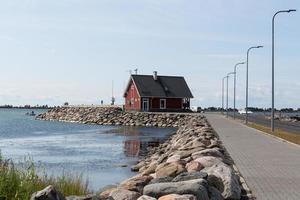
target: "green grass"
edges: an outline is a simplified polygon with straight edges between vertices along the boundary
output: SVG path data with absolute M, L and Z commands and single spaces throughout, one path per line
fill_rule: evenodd
M 83 180 L 82 175 L 74 175 L 65 173 L 59 177 L 47 176 L 44 172 L 43 175 L 37 175 L 37 168 L 30 159 L 25 160 L 22 165 L 17 167 L 12 161 L 3 159 L 3 158 L 0 152 L 0 199 L 11 200 L 29 200 L 32 194 L 35 192 L 43 189 L 49 185 L 53 185 L 55 188 L 66 196 L 71 195 L 84 195 L 89 193 L 88 186 L 88 182 Z

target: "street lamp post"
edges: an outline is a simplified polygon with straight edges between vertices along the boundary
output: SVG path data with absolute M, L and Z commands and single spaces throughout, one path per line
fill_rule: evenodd
M 261 48 L 264 46 L 252 46 L 254 47 L 250 47 L 247 51 L 247 58 L 246 73 L 246 102 L 245 113 L 246 111 L 245 118 L 245 122 L 247 125 L 248 121 L 248 69 L 249 57 L 249 53 L 251 49 L 257 48 Z
M 224 79 L 228 76 L 226 76 L 222 78 L 222 113 L 223 115 L 224 107 Z
M 228 80 L 230 75 L 235 73 L 233 72 L 229 72 L 231 73 L 228 73 L 226 77 L 227 77 L 227 87 L 226 100 L 226 116 L 228 119 Z
M 237 63 L 234 67 L 234 110 L 233 117 L 235 120 L 236 112 L 236 68 L 240 65 L 245 64 L 245 62 L 239 62 L 241 63 Z
M 282 13 L 287 13 L 294 12 L 297 10 L 293 9 L 289 9 L 291 10 L 281 10 L 277 12 L 273 15 L 272 22 L 272 102 L 271 119 L 271 131 L 274 132 L 274 117 L 275 113 L 274 106 L 274 36 L 275 18 L 277 14 Z

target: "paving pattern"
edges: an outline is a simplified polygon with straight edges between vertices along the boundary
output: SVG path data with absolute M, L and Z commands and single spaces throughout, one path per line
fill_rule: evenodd
M 248 127 L 238 122 L 228 119 L 221 115 L 217 114 L 205 114 L 208 120 L 220 137 L 239 170 L 245 179 L 248 185 L 257 199 L 268 200 L 300 200 L 300 146 L 291 144 L 265 134 L 257 130 Z

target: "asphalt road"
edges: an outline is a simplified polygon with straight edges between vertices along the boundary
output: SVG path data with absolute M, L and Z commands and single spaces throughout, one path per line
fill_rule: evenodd
M 283 121 L 275 120 L 275 128 L 277 128 L 284 131 L 292 133 L 300 134 L 300 122 L 287 122 Z M 270 123 L 270 119 L 268 119 L 261 113 L 254 113 L 248 115 L 248 121 L 251 122 L 259 124 L 265 126 L 269 127 L 271 122 Z M 245 119 L 245 115 L 242 115 L 238 113 L 236 113 L 236 118 L 243 120 Z M 233 117 L 233 112 L 230 112 L 228 116 Z M 223 113 L 226 115 L 226 112 Z

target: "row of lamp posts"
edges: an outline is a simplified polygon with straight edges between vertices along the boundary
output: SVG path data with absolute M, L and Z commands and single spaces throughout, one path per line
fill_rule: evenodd
M 280 13 L 287 13 L 294 12 L 297 10 L 293 9 L 289 9 L 291 10 L 281 10 L 277 12 L 273 15 L 272 22 L 272 99 L 271 120 L 271 127 L 272 133 L 274 130 L 274 115 L 275 111 L 274 106 L 274 37 L 275 17 Z M 225 77 L 227 79 L 226 94 L 226 117 L 228 117 L 228 80 L 230 75 L 233 74 L 234 76 L 234 108 L 233 117 L 235 120 L 236 114 L 236 77 L 237 71 L 236 71 L 238 66 L 241 65 L 245 64 L 245 62 L 239 62 L 241 63 L 237 63 L 234 67 L 234 71 L 229 73 L 224 77 L 222 79 L 222 110 L 224 110 L 224 81 Z M 263 48 L 263 46 L 253 46 L 249 48 L 248 48 L 247 52 L 246 69 L 246 96 L 245 117 L 245 122 L 247 125 L 248 121 L 248 74 L 249 58 L 249 54 L 252 49 L 261 48 Z

